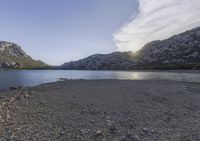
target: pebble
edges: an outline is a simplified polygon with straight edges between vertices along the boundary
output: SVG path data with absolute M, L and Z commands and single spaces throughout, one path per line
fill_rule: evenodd
M 1 103 L 1 106 L 5 106 L 6 104 L 5 100 L 4 102 Z
M 132 136 L 132 135 L 129 134 L 119 140 L 120 141 L 141 141 L 140 137 L 137 135 Z
M 10 113 L 9 115 L 10 111 L 8 110 L 6 115 L 7 119 L 10 119 Z
M 107 126 L 111 126 L 112 125 L 112 121 L 110 120 L 106 120 Z
M 0 96 L 0 100 L 2 100 L 6 98 L 5 96 Z
M 91 123 L 94 123 L 95 121 L 96 120 L 91 120 Z
M 117 129 L 116 127 L 112 125 L 111 127 L 110 125 L 109 131 L 110 129 L 111 133 L 116 133 Z
M 146 133 L 148 133 L 148 129 L 146 128 L 142 128 L 142 131 Z
M 97 130 L 95 134 L 95 137 L 98 138 L 103 136 L 103 132 L 101 130 Z
M 15 96 L 16 98 L 16 100 L 21 100 L 21 97 L 17 95 Z
M 15 100 L 15 98 L 13 96 L 10 100 L 10 102 L 14 102 Z
M 139 136 L 138 135 L 134 135 L 133 140 L 134 141 L 140 141 L 141 140 Z
M 42 100 L 41 105 L 46 106 L 48 105 L 43 101 Z

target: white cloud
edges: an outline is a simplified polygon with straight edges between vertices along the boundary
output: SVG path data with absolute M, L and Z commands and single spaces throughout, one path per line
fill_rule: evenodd
M 114 36 L 114 40 L 119 51 L 136 51 L 143 47 L 147 43 L 154 40 L 162 40 L 168 38 L 173 35 L 180 33 L 198 26 L 200 26 L 200 0 L 139 0 L 140 5 L 137 17 L 128 23 L 117 32 Z

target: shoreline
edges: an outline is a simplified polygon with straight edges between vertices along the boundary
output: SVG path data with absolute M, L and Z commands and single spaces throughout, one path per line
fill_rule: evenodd
M 194 70 L 189 69 L 183 70 L 179 69 L 181 70 L 177 69 L 177 70 L 172 69 L 168 69 L 164 70 L 165 69 L 161 70 L 163 69 L 159 70 L 158 68 L 158 70 L 154 69 L 156 70 L 152 69 L 153 70 L 149 69 L 142 69 L 136 70 L 138 69 L 132 70 L 74 70 L 58 69 L 0 69 L 0 71 L 46 71 L 48 70 L 57 71 L 61 70 L 59 71 L 125 71 L 130 72 L 128 71 L 137 72 L 170 72 L 185 73 L 200 73 L 200 69 Z
M 149 79 L 145 80 L 139 80 L 123 79 L 73 79 L 63 78 L 59 78 L 59 80 L 53 82 L 49 82 L 38 84 L 31 86 L 24 86 L 14 87 L 10 87 L 6 89 L 2 89 L 2 91 L 0 88 L 0 94 L 6 92 L 11 92 L 17 90 L 29 89 L 45 85 L 48 85 L 61 82 L 70 81 L 137 81 L 135 82 L 139 81 L 137 82 L 142 81 L 155 81 L 160 82 L 158 81 L 163 82 L 172 82 L 193 84 L 200 84 L 200 83 L 196 82 L 188 82 L 184 81 L 168 80 L 157 80 L 151 79 L 147 80 Z
M 58 141 L 67 140 L 84 140 L 91 141 L 98 140 L 115 141 L 129 140 L 144 141 L 167 140 L 200 140 L 200 121 L 200 106 L 199 102 L 200 98 L 200 84 L 170 81 L 142 80 L 67 80 L 43 84 L 32 87 L 28 87 L 10 91 L 0 92 L 0 140 L 54 140 Z
M 196 75 L 196 74 L 200 74 L 200 70 L 145 70 L 147 71 L 143 70 L 126 71 L 122 71 L 121 69 L 121 72 L 133 72 L 133 73 L 136 72 L 136 73 L 138 72 L 157 73 L 155 72 L 162 73 L 174 73 L 183 74 L 183 73 L 187 75 L 191 74 Z M 11 85 L 12 86 L 7 86 L 6 88 L 4 87 L 5 88 L 1 87 L 0 89 L 0 92 L 7 91 L 10 89 L 18 89 L 16 88 L 20 87 L 24 87 L 23 84 L 20 86 L 20 85 L 16 87 Z M 48 83 L 48 81 L 45 82 L 32 85 L 31 84 L 29 85 L 24 86 L 26 87 L 30 87 L 46 83 Z M 123 77 L 120 79 L 121 78 L 115 79 L 114 80 L 131 80 L 135 81 L 136 80 L 129 78 L 131 79 L 125 78 L 123 79 Z M 41 71 L 39 70 L 8 70 L 11 71 Z M 68 80 L 68 78 L 59 78 L 55 81 L 51 81 L 54 82 L 60 81 L 62 80 L 66 80 L 64 79 Z M 86 72 L 89 70 L 65 70 L 66 71 L 86 71 Z M 170 80 L 169 78 L 169 80 L 165 78 L 159 80 L 168 81 L 177 81 L 175 80 Z M 114 72 L 111 70 L 101 70 L 100 71 L 104 72 L 105 71 L 110 72 L 108 71 Z M 111 78 L 106 79 L 106 78 L 102 79 L 96 79 L 99 80 L 108 80 Z M 98 70 L 91 70 L 91 72 L 94 71 L 92 72 L 99 71 L 99 70 Z M 71 79 L 73 80 L 77 80 L 82 79 L 80 78 L 78 79 Z M 96 80 L 94 79 L 84 79 L 87 80 Z M 115 72 L 120 72 L 120 71 L 115 70 Z M 147 79 L 143 79 L 144 81 L 149 80 Z M 50 71 L 48 70 L 41 70 L 44 71 Z M 59 70 L 50 70 L 53 71 L 57 71 Z M 157 80 L 155 79 L 148 79 L 151 80 Z M 4 71 L 9 71 L 7 70 L 1 70 Z M 186 81 L 181 81 L 184 82 L 188 82 Z M 64 70 L 60 70 L 60 71 L 64 71 Z M 49 82 L 51 82 L 50 80 Z M 189 83 L 191 83 L 190 81 Z

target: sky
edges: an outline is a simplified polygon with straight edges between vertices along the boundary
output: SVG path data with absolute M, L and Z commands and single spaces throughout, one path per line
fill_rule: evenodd
M 194 28 L 200 26 L 200 0 L 139 0 L 139 6 L 137 16 L 128 22 L 123 26 L 122 26 L 120 30 L 114 34 L 114 40 L 119 51 L 131 51 L 135 52 L 142 48 L 146 43 L 156 40 L 163 40 L 168 38 L 172 36 Z
M 132 18 L 137 15 L 138 8 L 138 4 L 137 0 L 0 0 L 0 41 L 7 41 L 16 43 L 22 47 L 24 51 L 28 53 L 33 58 L 37 60 L 41 60 L 51 65 L 60 65 L 66 62 L 83 58 L 96 53 L 108 53 L 118 50 L 113 39 L 113 34 Z
M 143 47 L 147 43 L 154 40 L 162 40 L 190 29 L 200 26 L 200 0 L 0 0 L 0 40 L 5 41 L 13 42 L 19 45 L 32 57 L 37 60 L 41 60 L 50 65 L 59 65 L 69 61 L 81 59 L 90 55 L 100 53 L 102 54 L 109 53 L 116 51 L 137 51 Z

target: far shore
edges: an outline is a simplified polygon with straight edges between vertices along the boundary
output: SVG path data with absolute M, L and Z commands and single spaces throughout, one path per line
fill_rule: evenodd
M 184 141 L 188 141 L 192 140 L 196 141 L 200 140 L 200 84 L 166 81 L 155 81 L 151 80 L 147 81 L 115 80 L 66 80 L 59 82 L 44 84 L 38 86 L 18 89 L 0 93 L 0 140 L 14 140 L 12 141 L 22 140 L 26 141 L 33 140 L 35 141 L 40 140 L 45 141 L 49 140 L 60 141 L 66 140 L 83 141 L 147 141 L 166 140 L 173 141 L 177 140 Z
M 142 69 L 136 70 L 138 69 L 132 70 L 72 70 L 68 69 L 70 70 L 64 69 L 6 69 L 0 68 L 0 71 L 36 71 L 45 70 L 43 71 L 48 70 L 58 70 L 58 71 L 60 70 L 65 71 L 63 70 L 70 71 L 131 71 L 135 72 L 133 71 L 138 72 L 167 72 L 182 73 L 200 73 L 200 70 L 194 70 L 190 69 L 184 70 L 177 70 L 179 69 L 175 70 L 168 69 L 164 70 L 165 69 L 161 70 L 154 70 L 146 69 Z

